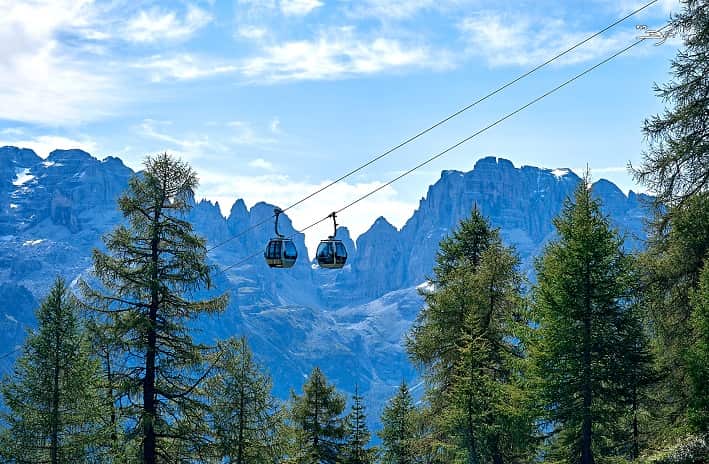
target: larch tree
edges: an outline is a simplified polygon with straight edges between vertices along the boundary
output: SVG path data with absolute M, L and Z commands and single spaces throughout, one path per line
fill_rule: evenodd
M 303 387 L 303 395 L 291 394 L 290 419 L 294 437 L 293 449 L 291 453 L 291 460 L 298 464 L 338 464 L 342 458 L 346 434 L 345 420 L 342 415 L 346 404 L 345 397 L 339 393 L 334 385 L 329 384 L 325 376 L 319 368 L 315 367 Z
M 650 144 L 649 150 L 644 154 L 642 163 L 634 172 L 636 179 L 656 194 L 656 203 L 665 207 L 681 207 L 686 200 L 702 193 L 709 193 L 709 105 L 709 0 L 685 0 L 683 10 L 672 19 L 670 27 L 682 36 L 684 45 L 672 62 L 673 81 L 661 86 L 656 86 L 657 95 L 669 106 L 663 114 L 653 116 L 645 121 L 643 131 Z
M 245 338 L 231 339 L 220 345 L 218 359 L 213 374 L 208 380 L 205 388 L 210 402 L 211 433 L 214 437 L 215 453 L 220 462 L 239 464 L 265 464 L 275 462 L 280 452 L 278 440 L 279 426 L 283 420 L 279 404 L 272 394 L 272 382 L 270 378 L 255 361 Z
M 38 328 L 28 336 L 11 378 L 4 379 L 2 391 L 4 407 L 0 419 L 4 429 L 0 435 L 0 457 L 4 462 L 13 463 L 54 464 L 85 463 L 102 460 L 106 435 L 102 422 L 104 410 L 99 394 L 100 366 L 91 356 L 89 340 L 78 316 L 78 305 L 62 279 L 57 279 L 37 312 Z
M 433 290 L 424 293 L 426 304 L 408 340 L 408 348 L 413 361 L 423 367 L 427 388 L 427 398 L 432 408 L 435 427 L 442 437 L 441 447 L 449 453 L 449 460 L 468 463 L 489 462 L 497 463 L 518 458 L 527 452 L 533 433 L 532 418 L 525 402 L 523 373 L 526 362 L 522 339 L 528 328 L 521 292 L 522 278 L 517 269 L 518 260 L 513 251 L 502 244 L 498 234 L 475 208 L 471 219 L 462 222 L 459 230 L 441 244 Z
M 634 171 L 636 179 L 655 194 L 656 217 L 642 264 L 645 271 L 643 304 L 648 308 L 651 319 L 659 371 L 663 373 L 664 403 L 660 412 L 668 426 L 660 435 L 682 435 L 690 420 L 688 414 L 693 389 L 689 388 L 691 367 L 687 363 L 689 351 L 695 349 L 690 342 L 700 335 L 694 333 L 696 322 L 691 296 L 699 287 L 700 272 L 704 268 L 709 250 L 709 0 L 685 0 L 681 12 L 673 17 L 670 27 L 681 35 L 684 45 L 672 62 L 672 80 L 656 87 L 656 92 L 666 105 L 665 112 L 646 119 L 643 129 L 649 145 L 642 162 Z
M 559 238 L 548 245 L 537 264 L 538 283 L 533 290 L 533 309 L 539 326 L 531 350 L 539 381 L 538 396 L 553 433 L 552 445 L 546 454 L 548 458 L 584 464 L 592 464 L 602 458 L 623 456 L 627 451 L 621 446 L 622 424 L 628 408 L 628 392 L 641 365 L 636 363 L 637 325 L 632 312 L 632 260 L 622 249 L 622 240 L 601 211 L 599 202 L 592 197 L 587 175 L 576 189 L 573 201 L 567 200 L 560 216 L 554 220 Z
M 166 154 L 146 158 L 144 171 L 130 179 L 128 189 L 117 202 L 126 222 L 104 238 L 107 253 L 96 249 L 93 253 L 93 271 L 100 284 L 92 287 L 86 282 L 81 283 L 84 301 L 103 317 L 97 318 L 105 327 L 104 333 L 115 339 L 108 344 L 116 348 L 121 364 L 113 376 L 117 380 L 115 393 L 128 434 L 136 437 L 140 455 L 134 458 L 145 464 L 181 462 L 198 455 L 207 435 L 204 418 L 206 407 L 199 389 L 210 369 L 205 360 L 207 347 L 194 341 L 190 333 L 189 322 L 200 316 L 219 312 L 225 308 L 228 299 L 223 295 L 200 300 L 192 299 L 197 292 L 211 289 L 210 267 L 206 262 L 206 241 L 196 235 L 184 217 L 191 207 L 191 199 L 198 184 L 196 175 L 189 165 Z

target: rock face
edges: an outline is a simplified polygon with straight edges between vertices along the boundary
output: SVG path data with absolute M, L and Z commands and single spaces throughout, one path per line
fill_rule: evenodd
M 295 266 L 289 271 L 268 269 L 260 255 L 273 232 L 273 205 L 258 203 L 249 210 L 241 199 L 236 201 L 225 219 L 216 203 L 196 200 L 188 218 L 215 249 L 208 254 L 217 271 L 214 276 L 216 291 L 230 293 L 230 305 L 222 315 L 198 321 L 199 336 L 207 341 L 239 334 L 247 335 L 256 354 L 272 373 L 277 393 L 285 398 L 291 388 L 298 388 L 313 365 L 318 364 L 339 387 L 351 392 L 357 383 L 371 405 L 370 416 L 375 421 L 382 402 L 391 395 L 401 379 L 415 376 L 400 342 L 423 305 L 416 289 L 431 272 L 439 241 L 457 227 L 475 205 L 500 229 L 505 242 L 516 246 L 526 270 L 554 233 L 551 221 L 581 179 L 566 169 L 517 168 L 507 160 L 490 157 L 479 160 L 471 172 L 444 171 L 439 181 L 428 189 L 417 210 L 400 231 L 381 216 L 354 244 L 347 228 L 338 228 L 337 235 L 349 249 L 348 264 L 340 272 L 322 270 L 309 261 L 303 234 L 296 232 L 286 214 L 279 221 L 280 232 L 294 239 L 300 256 Z M 34 324 L 33 311 L 57 274 L 71 282 L 90 273 L 92 247 L 102 247 L 100 238 L 123 220 L 114 203 L 134 173 L 117 158 L 98 160 L 81 150 L 56 150 L 44 161 L 30 150 L 3 146 L 0 155 L 0 355 L 22 342 L 26 328 Z M 618 228 L 627 234 L 629 247 L 638 247 L 643 236 L 644 196 L 632 192 L 627 196 L 609 181 L 599 180 L 592 189 Z

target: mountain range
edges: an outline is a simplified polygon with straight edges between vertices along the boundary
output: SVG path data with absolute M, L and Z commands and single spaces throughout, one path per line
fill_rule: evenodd
M 408 362 L 402 341 L 423 305 L 418 289 L 426 287 L 440 240 L 452 232 L 475 206 L 499 229 L 505 242 L 516 247 L 525 273 L 533 280 L 533 260 L 555 234 L 552 221 L 581 179 L 568 168 L 548 169 L 528 166 L 515 167 L 510 161 L 492 156 L 479 159 L 470 172 L 443 171 L 439 180 L 429 187 L 409 221 L 399 230 L 381 216 L 354 242 L 346 228 L 339 228 L 336 235 L 345 242 L 350 254 L 347 266 L 340 271 L 325 271 L 308 261 L 303 234 L 296 231 L 285 214 L 279 224 L 282 233 L 293 236 L 301 257 L 290 271 L 269 269 L 261 258 L 245 259 L 263 247 L 273 233 L 270 226 L 274 205 L 259 202 L 248 209 L 243 200 L 236 200 L 226 218 L 218 205 L 206 200 L 196 201 L 189 217 L 198 233 L 207 238 L 210 246 L 240 235 L 209 253 L 217 291 L 230 293 L 230 304 L 223 314 L 197 321 L 198 337 L 209 342 L 232 335 L 246 334 L 257 357 L 273 376 L 276 395 L 285 398 L 291 389 L 298 389 L 315 364 L 342 390 L 352 392 L 356 383 L 370 406 L 370 419 L 375 423 L 379 409 L 403 379 L 416 380 L 416 369 Z M 123 220 L 115 204 L 134 172 L 115 156 L 100 160 L 81 150 L 54 150 L 45 160 L 29 149 L 0 147 L 0 370 L 9 373 L 13 356 L 1 357 L 21 344 L 28 329 L 35 325 L 33 312 L 57 274 L 74 283 L 80 277 L 90 278 L 91 249 L 102 246 L 101 237 Z M 611 182 L 601 179 L 591 186 L 615 226 L 625 235 L 628 249 L 642 247 L 648 196 L 631 192 L 627 195 Z M 263 227 L 250 228 L 267 219 Z

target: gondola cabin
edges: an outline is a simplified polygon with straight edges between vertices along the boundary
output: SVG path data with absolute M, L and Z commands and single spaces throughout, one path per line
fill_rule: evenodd
M 317 249 L 316 258 L 319 266 L 323 268 L 332 269 L 340 269 L 345 265 L 347 258 L 347 251 L 342 241 L 330 237 L 327 239 L 321 241 Z
M 264 257 L 268 266 L 272 268 L 290 268 L 295 264 L 298 255 L 296 246 L 292 240 L 279 233 L 278 228 L 278 223 L 279 215 L 283 212 L 278 208 L 274 209 L 275 221 L 275 232 L 276 236 L 269 241 L 264 252 Z
M 277 237 L 271 239 L 268 243 L 265 250 L 264 255 L 267 265 L 273 268 L 291 268 L 297 260 L 297 248 L 291 239 L 285 238 Z

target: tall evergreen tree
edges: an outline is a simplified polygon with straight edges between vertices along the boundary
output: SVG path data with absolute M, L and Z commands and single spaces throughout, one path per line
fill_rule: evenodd
M 698 288 L 700 271 L 704 267 L 709 247 L 709 110 L 709 2 L 705 0 L 687 0 L 681 13 L 673 17 L 671 26 L 682 35 L 684 46 L 672 62 L 673 80 L 662 86 L 656 86 L 657 95 L 669 106 L 664 113 L 646 119 L 643 130 L 649 142 L 649 149 L 644 155 L 642 164 L 634 172 L 636 178 L 656 194 L 657 217 L 642 264 L 646 272 L 643 304 L 648 307 L 654 332 L 655 352 L 660 370 L 665 376 L 659 393 L 664 403 L 658 413 L 669 425 L 662 435 L 682 434 L 688 420 L 690 398 L 688 355 L 691 340 L 695 338 L 691 322 L 693 318 L 690 294 Z
M 643 130 L 650 143 L 650 149 L 644 155 L 643 163 L 634 172 L 637 179 L 655 193 L 658 205 L 674 207 L 681 206 L 688 199 L 700 193 L 709 192 L 709 86 L 709 0 L 685 0 L 683 11 L 672 19 L 671 27 L 683 36 L 684 47 L 672 62 L 674 80 L 663 86 L 656 86 L 656 91 L 662 100 L 672 106 L 661 115 L 657 115 L 645 121 Z
M 326 377 L 319 368 L 315 367 L 303 387 L 303 394 L 299 396 L 293 392 L 291 396 L 291 421 L 295 437 L 294 451 L 292 450 L 293 460 L 298 464 L 332 464 L 339 463 L 343 453 L 343 445 L 346 435 L 345 422 L 342 414 L 345 408 L 345 397 L 337 391 L 335 386 L 328 383 Z
M 386 405 L 381 415 L 382 429 L 378 434 L 382 441 L 383 454 L 382 455 L 382 464 L 414 464 L 416 460 L 416 412 L 413 399 L 406 383 L 403 380 L 396 394 Z
M 277 434 L 282 417 L 278 403 L 271 393 L 272 383 L 270 378 L 255 361 L 244 337 L 237 339 L 231 339 L 220 346 L 219 360 L 216 365 L 213 377 L 208 380 L 206 390 L 210 401 L 211 417 L 211 427 L 216 446 L 216 453 L 220 462 L 239 464 L 263 464 L 275 462 L 279 451 Z
M 709 433 L 709 266 L 706 266 L 701 274 L 700 284 L 697 290 L 692 293 L 691 298 L 693 310 L 691 321 L 694 337 L 686 353 L 689 376 L 690 396 L 688 412 L 690 423 L 695 430 L 704 433 Z
M 601 457 L 622 455 L 625 451 L 618 440 L 619 428 L 627 408 L 627 393 L 635 367 L 636 325 L 630 309 L 631 301 L 632 260 L 622 251 L 622 240 L 610 226 L 609 221 L 601 212 L 599 202 L 592 198 L 587 176 L 576 190 L 573 202 L 567 201 L 560 216 L 554 222 L 560 238 L 548 245 L 537 265 L 538 283 L 533 290 L 533 303 L 539 326 L 532 351 L 540 381 L 539 395 L 548 419 L 554 428 L 554 445 L 549 452 L 548 457 L 584 464 L 592 464 Z
M 352 405 L 350 414 L 346 417 L 346 428 L 347 434 L 344 449 L 344 459 L 342 460 L 344 464 L 372 464 L 375 459 L 375 450 L 368 447 L 371 437 L 366 421 L 367 421 L 366 412 L 363 398 L 359 393 L 359 388 L 355 385 L 355 392 L 352 398 Z
M 103 410 L 98 391 L 100 370 L 98 363 L 91 358 L 88 340 L 77 315 L 77 304 L 63 280 L 58 278 L 37 312 L 38 329 L 29 335 L 23 348 L 23 353 L 17 361 L 12 379 L 5 379 L 2 390 L 5 408 L 0 416 L 4 429 L 0 437 L 0 456 L 5 463 L 47 463 L 54 464 L 85 463 L 100 459 L 106 437 L 101 422 Z
M 96 249 L 93 253 L 94 273 L 102 284 L 102 288 L 93 288 L 82 282 L 82 291 L 88 303 L 105 316 L 105 333 L 116 338 L 122 363 L 116 395 L 122 406 L 126 424 L 139 439 L 140 461 L 146 464 L 161 462 L 173 463 L 192 458 L 205 438 L 203 414 L 205 409 L 197 390 L 207 373 L 203 355 L 206 347 L 193 341 L 187 323 L 199 316 L 224 310 L 227 300 L 225 296 L 196 301 L 189 299 L 196 291 L 211 287 L 210 268 L 206 263 L 205 241 L 195 235 L 184 216 L 191 207 L 191 199 L 199 181 L 189 165 L 164 154 L 145 160 L 145 171 L 129 180 L 129 189 L 118 201 L 119 207 L 127 221 L 104 238 L 108 254 Z
M 497 230 L 492 229 L 476 208 L 470 220 L 464 221 L 453 236 L 442 243 L 436 274 L 434 291 L 425 293 L 426 306 L 408 341 L 409 352 L 413 360 L 424 367 L 424 376 L 427 381 L 427 396 L 433 411 L 434 425 L 445 438 L 440 445 L 451 453 L 448 460 L 474 463 L 491 461 L 497 463 L 524 455 L 533 430 L 530 414 L 525 413 L 522 375 L 525 359 L 521 338 L 527 328 L 521 296 L 521 276 L 517 270 L 518 260 L 511 249 L 503 246 Z M 458 250 L 467 250 L 458 256 Z

